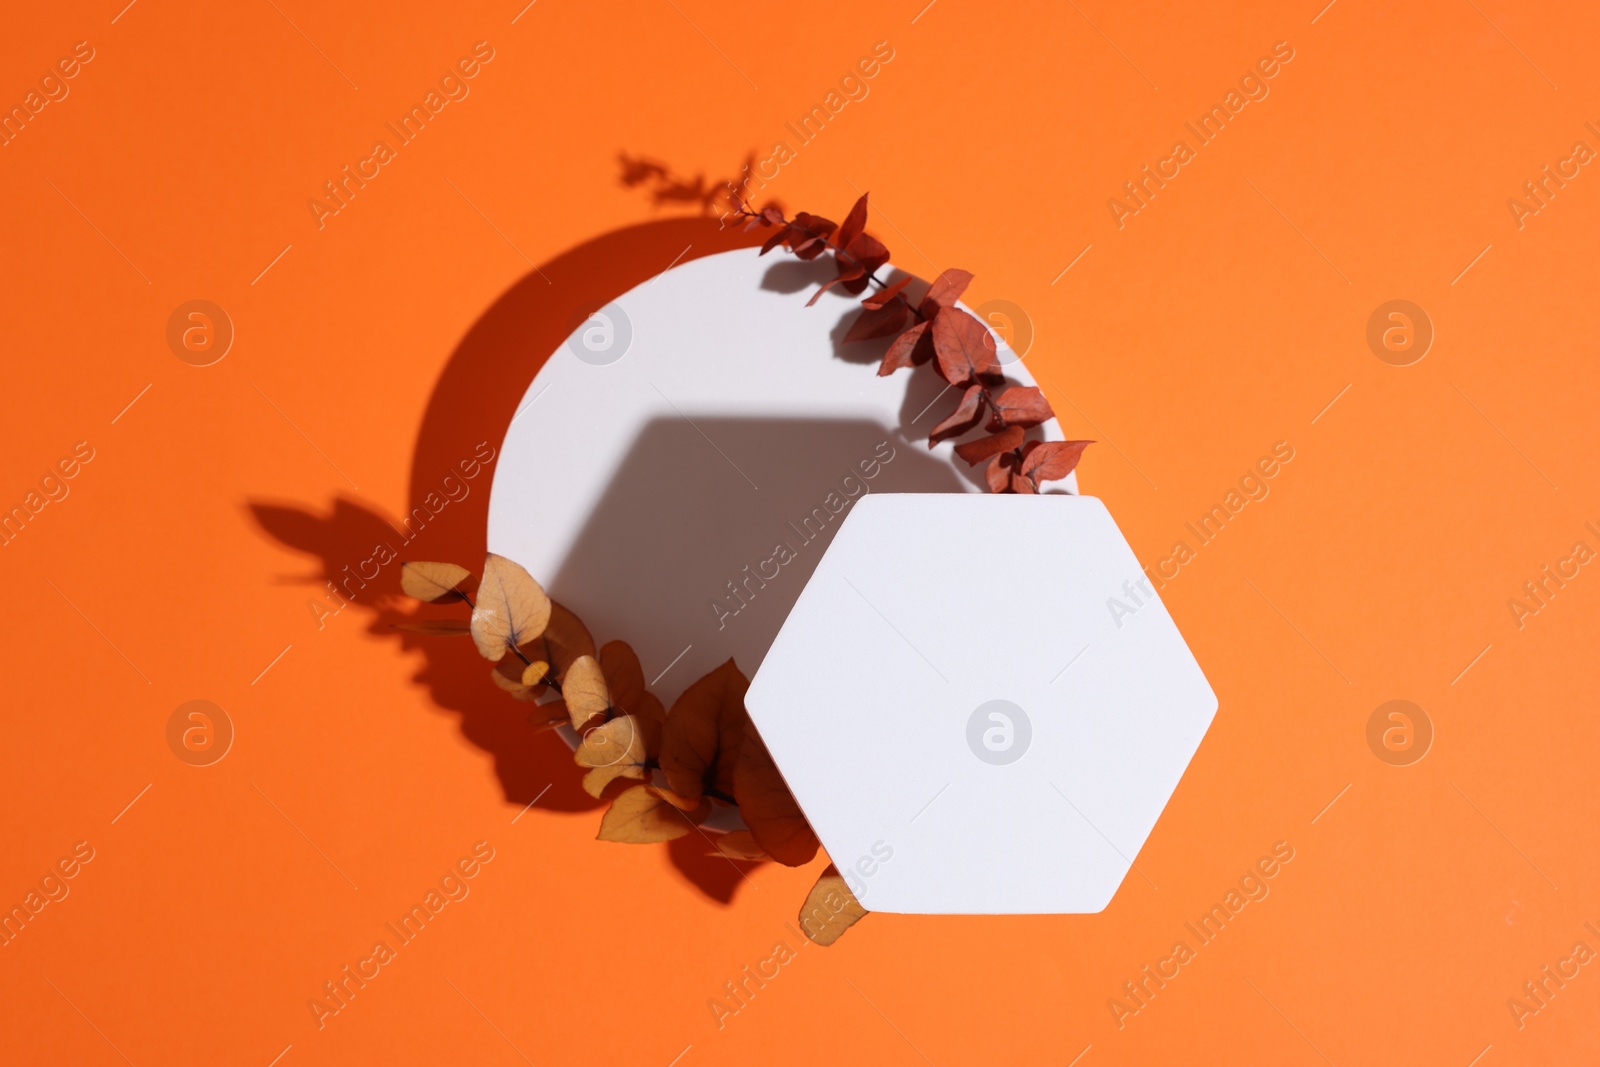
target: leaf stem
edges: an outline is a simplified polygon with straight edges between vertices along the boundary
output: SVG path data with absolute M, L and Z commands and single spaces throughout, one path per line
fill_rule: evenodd
M 842 256 L 853 265 L 860 266 L 858 261 L 839 245 L 825 235 L 796 224 L 785 217 L 784 225 L 821 241 L 825 247 L 833 251 L 836 257 Z M 737 217 L 760 218 L 765 217 L 760 213 L 750 210 L 747 203 L 741 202 Z M 875 272 L 864 272 L 863 276 L 880 290 L 888 287 L 888 283 L 878 278 Z M 919 320 L 925 319 L 919 309 L 912 305 L 897 293 L 896 299 L 903 301 Z
M 803 226 L 799 226 L 785 217 L 784 225 L 803 234 L 821 240 L 825 247 L 833 251 L 836 257 L 842 256 L 852 264 L 859 266 L 858 262 L 841 247 L 826 236 Z M 928 316 L 924 315 L 918 306 L 914 305 L 901 294 L 896 294 L 895 298 L 905 304 L 918 321 L 928 321 Z M 998 406 L 987 385 L 977 382 L 983 389 L 983 399 L 989 410 L 998 413 Z M 763 218 L 761 214 L 750 210 L 747 204 L 741 203 L 738 215 L 742 217 Z M 880 290 L 887 288 L 888 284 L 877 277 L 875 273 L 869 272 L 864 276 Z M 1002 430 L 1011 424 L 1003 422 Z
M 787 228 L 819 241 L 836 256 L 858 268 L 861 264 L 841 246 L 827 235 L 797 224 L 778 211 L 778 217 Z M 970 384 L 976 384 L 981 388 L 980 423 L 983 419 L 982 413 L 985 409 L 999 422 L 998 429 L 985 429 L 989 433 L 997 433 L 1013 425 L 1006 420 L 988 384 L 974 378 Z M 736 195 L 737 217 L 763 220 L 775 226 L 764 213 L 756 212 L 747 201 Z M 924 314 L 920 307 L 911 303 L 901 292 L 893 297 L 904 304 L 918 322 L 930 322 L 930 316 Z M 873 272 L 864 272 L 864 277 L 880 291 L 889 286 Z M 1024 454 L 1020 447 L 1010 451 L 1019 469 Z M 1024 475 L 1037 491 L 1038 482 L 1030 476 Z

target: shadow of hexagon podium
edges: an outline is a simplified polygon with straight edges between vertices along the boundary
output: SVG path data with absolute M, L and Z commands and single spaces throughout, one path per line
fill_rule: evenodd
M 988 914 L 1092 913 L 1105 909 L 1153 828 L 1213 718 L 1218 700 L 1106 508 L 1097 498 L 1063 495 L 876 494 L 857 502 L 791 611 L 746 694 L 749 713 L 824 846 L 868 910 L 903 913 Z

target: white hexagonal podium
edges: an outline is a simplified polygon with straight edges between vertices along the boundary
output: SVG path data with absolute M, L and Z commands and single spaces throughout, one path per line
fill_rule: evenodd
M 821 842 L 869 910 L 905 913 L 1025 914 L 1098 912 L 1109 903 L 1168 801 L 1216 711 L 1217 698 L 1104 505 L 1095 497 L 876 493 L 857 502 L 782 627 L 746 694 L 749 712 Z

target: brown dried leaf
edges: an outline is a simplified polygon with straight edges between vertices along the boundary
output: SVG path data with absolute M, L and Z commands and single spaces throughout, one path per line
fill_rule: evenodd
M 607 789 L 618 783 L 624 783 L 641 778 L 643 774 L 633 773 L 634 769 L 630 765 L 621 767 L 608 767 L 591 769 L 585 772 L 580 782 L 581 789 L 596 799 L 604 799 Z
M 404 562 L 401 569 L 401 584 L 403 592 L 408 596 L 431 603 L 443 603 L 466 599 L 460 587 L 472 579 L 471 571 L 452 563 L 430 562 Z
M 692 812 L 709 806 L 710 801 L 704 797 L 689 798 L 681 796 L 667 788 L 651 784 L 646 786 L 649 791 L 679 809 L 686 812 Z
M 553 676 L 558 683 L 564 680 L 566 672 L 574 661 L 583 656 L 596 656 L 596 646 L 588 630 L 576 615 L 557 602 L 551 601 L 551 618 L 540 637 L 522 650 L 529 660 L 544 660 L 551 665 Z
M 995 380 L 1001 376 L 994 339 L 985 326 L 973 316 L 957 308 L 946 308 L 933 321 L 931 332 L 941 374 L 953 385 L 965 385 L 975 380 Z
M 1054 417 L 1054 413 L 1040 389 L 1035 386 L 1016 386 L 1007 389 L 995 399 L 994 418 L 999 424 L 991 423 L 990 430 L 998 430 L 1005 426 L 1033 427 Z
M 641 785 L 629 788 L 616 797 L 603 817 L 597 839 L 625 843 L 651 843 L 669 841 L 685 836 L 693 831 L 694 816 L 680 811 Z
M 904 367 L 910 367 L 927 362 L 934 354 L 929 322 L 919 322 L 901 333 L 890 346 L 879 367 L 878 374 L 884 376 Z
M 751 861 L 762 861 L 771 858 L 756 842 L 749 830 L 728 832 L 713 838 L 713 844 L 718 854 L 734 860 Z
M 743 701 L 749 682 L 731 659 L 690 685 L 674 703 L 665 721 L 659 762 L 671 791 L 692 800 L 711 788 L 725 795 L 733 795 L 733 774 L 746 717 Z
M 428 619 L 394 624 L 396 629 L 428 636 L 461 636 L 470 634 L 470 622 L 462 619 Z
M 830 864 L 823 872 L 808 894 L 799 914 L 799 924 L 810 941 L 825 947 L 831 945 L 850 927 L 868 913 L 855 897 L 834 865 Z
M 595 718 L 605 716 L 612 706 L 608 687 L 598 661 L 593 656 L 581 656 L 570 665 L 561 684 L 563 698 L 567 705 L 573 729 L 581 731 Z
M 1023 443 L 1025 432 L 1021 426 L 1011 426 L 1003 431 L 977 440 L 959 444 L 955 448 L 957 455 L 971 466 L 1000 453 L 1014 450 Z
M 527 722 L 534 727 L 535 732 L 544 732 L 568 724 L 569 718 L 563 702 L 558 700 L 538 705 L 530 712 Z
M 600 647 L 597 658 L 602 669 L 614 705 L 625 711 L 633 711 L 639 697 L 645 690 L 642 666 L 634 650 L 625 641 L 613 640 Z
M 641 665 L 630 645 L 621 641 L 611 641 L 601 648 L 598 658 L 609 689 L 613 708 L 634 716 L 641 734 L 647 755 L 652 758 L 659 754 L 662 730 L 666 714 L 660 699 L 646 689 Z
M 551 602 L 538 582 L 520 565 L 502 556 L 491 553 L 487 557 L 476 603 L 471 615 L 471 632 L 479 651 L 487 660 L 500 661 L 510 649 L 540 637 L 551 617 Z
M 984 387 L 979 384 L 972 384 L 965 390 L 957 407 L 953 412 L 933 428 L 929 438 L 929 447 L 932 448 L 945 439 L 963 434 L 975 427 L 982 415 L 982 405 L 984 398 Z
M 775 859 L 788 866 L 801 866 L 813 859 L 819 844 L 817 838 L 752 723 L 747 720 L 734 775 L 734 794 L 741 814 L 756 842 Z
M 642 715 L 634 715 L 643 742 L 648 760 L 658 760 L 660 755 L 664 726 L 664 712 L 663 719 L 655 719 Z M 658 707 L 661 702 L 655 701 Z

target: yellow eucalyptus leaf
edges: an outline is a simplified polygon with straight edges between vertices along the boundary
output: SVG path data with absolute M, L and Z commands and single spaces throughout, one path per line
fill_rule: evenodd
M 676 807 L 681 811 L 692 812 L 708 808 L 709 802 L 703 797 L 690 798 L 681 796 L 669 789 L 653 785 L 645 786 L 650 792 Z
M 594 768 L 586 771 L 580 782 L 581 787 L 591 796 L 597 799 L 603 799 L 606 790 L 616 782 L 624 780 L 639 780 L 645 777 L 645 770 L 639 765 L 620 765 Z
M 601 725 L 585 731 L 574 753 L 574 760 L 580 767 L 593 768 L 607 767 L 622 763 L 643 764 L 645 757 L 643 742 L 636 719 L 630 715 L 622 714 Z M 571 696 L 566 699 L 570 706 Z
M 404 562 L 401 569 L 401 584 L 404 594 L 429 603 L 443 603 L 465 599 L 461 587 L 472 579 L 471 572 L 457 564 L 436 562 Z
M 801 928 L 810 940 L 822 946 L 830 946 L 850 927 L 868 913 L 856 898 L 835 866 L 830 863 L 808 894 L 798 917 Z
M 581 730 L 596 717 L 604 716 L 611 707 L 610 695 L 603 673 L 597 660 L 591 656 L 580 656 L 569 665 L 561 684 L 561 692 L 569 711 L 573 728 Z
M 603 817 L 597 839 L 628 843 L 650 843 L 674 840 L 695 831 L 691 816 L 679 811 L 643 786 L 634 786 L 617 795 Z
M 759 861 L 771 858 L 756 842 L 752 834 L 747 829 L 719 835 L 712 840 L 717 853 L 731 859 L 749 861 Z
M 523 685 L 518 678 L 507 677 L 497 666 L 490 671 L 490 676 L 495 685 L 515 698 L 527 702 L 533 702 L 537 700 L 540 694 L 540 688 Z
M 480 653 L 487 659 L 498 662 L 509 651 L 542 635 L 551 616 L 551 602 L 538 582 L 520 565 L 502 556 L 491 553 L 487 558 L 478 590 L 478 598 L 471 615 L 471 632 Z

